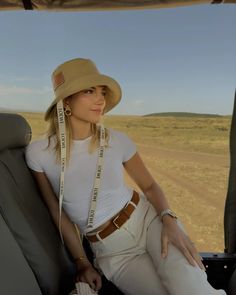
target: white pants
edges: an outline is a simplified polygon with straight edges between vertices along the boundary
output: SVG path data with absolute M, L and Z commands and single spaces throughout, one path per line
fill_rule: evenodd
M 154 208 L 142 193 L 139 203 L 128 221 L 120 228 L 104 239 L 94 243 L 90 243 L 92 249 L 95 255 L 95 263 L 106 277 L 106 278 L 114 283 L 124 294 L 131 295 L 226 295 L 225 291 L 221 290 L 216 290 L 208 283 L 206 273 L 197 266 L 193 267 L 176 247 L 170 244 L 167 258 L 161 258 L 161 235 L 162 225 Z M 179 226 L 183 229 L 182 224 L 178 221 Z

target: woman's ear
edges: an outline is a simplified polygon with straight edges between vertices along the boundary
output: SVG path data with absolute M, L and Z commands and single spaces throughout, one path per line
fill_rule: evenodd
M 64 99 L 63 104 L 64 108 L 68 107 L 69 106 L 68 101 L 67 103 Z
M 66 105 L 68 108 L 69 104 L 69 101 L 72 96 L 72 95 L 68 97 L 66 97 L 63 101 L 63 105 L 65 109 Z

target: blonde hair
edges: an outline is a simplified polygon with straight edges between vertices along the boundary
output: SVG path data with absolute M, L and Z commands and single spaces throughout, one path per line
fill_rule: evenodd
M 52 138 L 53 139 L 55 140 L 55 144 L 53 148 L 56 154 L 56 160 L 59 164 L 60 162 L 60 157 L 61 153 L 60 144 L 60 137 L 59 130 L 57 113 L 57 109 L 56 105 L 55 105 L 52 110 L 47 121 L 48 121 L 49 124 L 48 129 L 46 135 L 48 139 L 48 144 L 46 148 L 47 149 L 51 146 L 52 142 Z M 65 119 L 66 141 L 66 155 L 67 163 L 68 163 L 70 159 L 71 149 L 73 142 L 71 125 L 68 116 L 65 115 Z M 100 128 L 94 123 L 91 124 L 92 137 L 89 146 L 89 153 L 93 153 L 99 146 L 100 140 Z M 106 127 L 105 129 L 105 147 L 109 147 L 108 146 L 109 133 Z

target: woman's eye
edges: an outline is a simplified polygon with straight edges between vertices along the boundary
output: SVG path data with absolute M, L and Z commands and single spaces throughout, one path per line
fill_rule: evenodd
M 88 90 L 84 90 L 84 93 L 93 93 L 93 90 L 91 89 L 86 89 Z
M 95 90 L 91 89 L 87 89 L 83 91 L 85 94 L 90 94 L 94 93 Z M 102 95 L 105 96 L 106 94 L 105 90 L 103 93 L 102 91 Z

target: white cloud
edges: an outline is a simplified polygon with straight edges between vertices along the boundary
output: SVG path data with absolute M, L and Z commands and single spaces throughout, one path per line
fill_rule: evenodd
M 7 76 L 2 74 L 0 74 L 0 77 L 1 81 L 16 82 L 39 82 L 43 80 L 44 82 L 45 80 L 48 81 L 50 84 L 50 76 L 48 75 L 41 75 L 40 77 L 36 76 L 19 76 L 12 74 Z
M 11 86 L 5 85 L 1 85 L 0 83 L 0 96 L 13 95 L 18 94 L 16 95 L 23 94 L 28 94 L 33 95 L 31 94 L 38 95 L 43 95 L 51 93 L 51 89 L 49 87 L 45 86 L 40 89 L 39 88 L 21 87 L 13 85 Z
M 144 100 L 137 100 L 133 101 L 134 106 L 135 105 L 139 105 L 137 106 L 142 105 L 145 103 Z
M 11 77 L 10 78 L 9 80 L 18 82 L 33 81 L 38 81 L 42 80 L 40 78 L 26 77 L 13 77 L 15 76 Z

